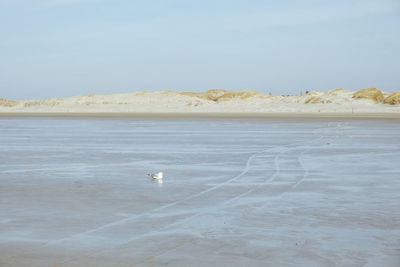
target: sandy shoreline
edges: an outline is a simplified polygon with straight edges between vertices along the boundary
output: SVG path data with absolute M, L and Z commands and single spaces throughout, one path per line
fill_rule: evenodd
M 64 118 L 72 117 L 112 118 L 114 117 L 121 118 L 329 118 L 352 119 L 400 119 L 400 113 L 248 113 L 214 112 L 185 112 L 187 113 L 179 112 L 159 112 L 155 113 L 147 112 L 0 112 L 0 117 L 66 117 Z

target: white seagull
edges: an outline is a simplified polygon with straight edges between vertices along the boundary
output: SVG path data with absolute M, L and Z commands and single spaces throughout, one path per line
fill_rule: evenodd
M 146 174 L 151 177 L 153 181 L 155 181 L 162 182 L 163 176 L 163 172 L 159 172 L 156 174 Z

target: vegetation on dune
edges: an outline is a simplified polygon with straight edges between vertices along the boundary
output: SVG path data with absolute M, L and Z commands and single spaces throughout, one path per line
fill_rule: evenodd
M 398 104 L 400 104 L 400 91 L 396 92 L 395 92 L 391 94 L 387 97 L 384 99 L 384 103 L 393 105 Z
M 383 101 L 384 99 L 384 97 L 383 92 L 376 88 L 366 88 L 368 89 L 364 89 L 356 91 L 353 95 L 353 98 L 368 99 L 372 100 L 376 103 L 379 103 Z
M 240 99 L 244 99 L 256 96 L 263 96 L 263 94 L 253 90 L 234 91 L 222 89 L 214 89 L 204 92 L 200 93 L 190 92 L 178 92 L 178 94 L 187 96 L 196 97 L 203 99 L 210 100 L 216 102 L 231 100 L 236 98 Z

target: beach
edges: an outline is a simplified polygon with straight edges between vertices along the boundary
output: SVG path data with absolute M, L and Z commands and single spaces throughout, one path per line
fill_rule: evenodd
M 400 34 L 400 0 L 368 1 L 294 1 L 180 1 L 13 0 L 0 1 L 0 48 L 0 267 L 124 267 L 151 266 L 202 267 L 206 266 L 251 267 L 400 267 Z
M 274 117 L 255 118 L 135 117 L 79 117 L 0 117 L 0 176 L 2 183 L 0 189 L 0 266 L 155 266 L 162 265 L 185 266 L 222 265 L 239 266 L 399 266 L 400 184 L 398 180 L 400 155 L 399 125 L 397 120 L 381 118 L 377 119 Z M 145 174 L 163 171 L 165 176 L 162 184 L 153 181 Z

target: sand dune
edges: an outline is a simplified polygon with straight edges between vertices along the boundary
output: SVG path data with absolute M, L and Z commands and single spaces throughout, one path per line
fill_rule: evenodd
M 379 89 L 375 88 L 369 88 L 367 89 L 363 89 L 358 91 L 353 94 L 353 98 L 360 98 L 373 100 L 376 103 L 382 102 L 385 98 L 383 94 Z
M 384 103 L 389 104 L 395 105 L 400 104 L 400 91 L 398 92 L 396 92 L 391 94 L 384 99 Z
M 316 91 L 294 96 L 284 96 L 264 94 L 253 90 L 235 91 L 216 89 L 204 92 L 146 91 L 124 94 L 94 95 L 86 95 L 63 98 L 53 98 L 42 100 L 22 100 L 16 101 L 0 98 L 0 112 L 5 113 L 34 112 L 109 112 L 156 113 L 184 113 L 188 112 L 195 113 L 354 113 L 400 113 L 400 92 L 390 93 L 384 92 L 376 88 L 369 88 L 353 92 L 343 89 L 337 89 L 324 92 Z

